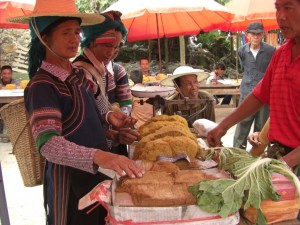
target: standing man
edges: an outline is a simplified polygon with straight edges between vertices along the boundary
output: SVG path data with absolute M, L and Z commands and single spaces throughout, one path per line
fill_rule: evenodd
M 136 70 L 131 72 L 130 79 L 135 83 L 133 84 L 141 83 L 149 81 L 154 81 L 157 79 L 155 78 L 156 74 L 152 71 L 150 70 L 150 66 L 148 58 L 141 58 L 140 61 L 140 70 Z
M 240 88 L 240 105 L 247 96 L 256 86 L 261 79 L 262 79 L 271 59 L 272 56 L 276 49 L 276 48 L 263 42 L 262 42 L 264 35 L 264 29 L 262 24 L 257 22 L 253 22 L 248 25 L 246 33 L 249 43 L 242 46 L 238 49 L 238 53 L 239 59 L 241 66 L 244 71 L 242 82 Z M 248 137 L 253 121 L 254 123 L 254 132 L 260 131 L 265 123 L 269 116 L 269 106 L 264 105 L 259 111 L 252 115 L 246 118 L 238 123 L 234 135 L 233 146 L 246 149 L 247 143 L 247 135 Z
M 277 159 L 287 163 L 287 165 L 293 168 L 300 165 L 300 110 L 299 112 L 300 99 L 299 94 L 300 78 L 299 74 L 300 68 L 300 0 L 276 0 L 275 3 L 277 21 L 283 35 L 287 42 L 280 47 L 275 53 L 265 74 L 262 80 L 247 97 L 236 110 L 219 123 L 217 127 L 208 133 L 208 142 L 210 146 L 221 146 L 221 137 L 225 135 L 228 129 L 241 120 L 253 114 L 265 104 L 270 105 L 270 125 L 268 134 L 268 138 L 272 144 L 271 148 L 277 148 L 282 157 Z
M 4 87 L 8 84 L 17 84 L 16 79 L 12 78 L 12 67 L 8 65 L 5 65 L 1 67 L 1 83 L 2 87 Z

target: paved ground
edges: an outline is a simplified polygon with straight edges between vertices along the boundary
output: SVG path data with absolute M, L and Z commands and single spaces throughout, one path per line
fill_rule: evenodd
M 24 187 L 18 168 L 15 158 L 11 153 L 12 147 L 10 143 L 0 143 L 0 158 L 2 166 L 2 172 L 3 174 L 6 197 L 11 225 L 40 225 L 45 224 L 43 204 L 42 190 L 42 186 L 32 187 Z M 232 146 L 232 138 L 234 133 L 235 126 L 228 131 L 226 135 L 222 140 L 225 146 Z M 229 108 L 216 108 L 217 123 L 225 116 L 233 110 Z

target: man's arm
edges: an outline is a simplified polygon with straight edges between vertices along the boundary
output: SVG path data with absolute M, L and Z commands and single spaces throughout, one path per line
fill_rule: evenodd
M 223 137 L 226 133 L 228 129 L 242 120 L 252 115 L 256 112 L 262 107 L 263 103 L 251 93 L 246 97 L 246 98 L 239 106 L 239 107 L 224 119 L 220 122 L 218 126 L 208 133 L 207 141 L 210 146 L 221 146 L 221 137 Z
M 289 153 L 283 157 L 282 157 L 285 162 L 292 168 L 298 165 L 300 165 L 300 146 L 298 146 Z

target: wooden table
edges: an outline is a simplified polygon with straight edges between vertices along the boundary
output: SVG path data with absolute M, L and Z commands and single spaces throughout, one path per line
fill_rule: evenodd
M 296 218 L 295 220 L 291 220 L 285 221 L 274 223 L 271 225 L 300 225 L 300 223 Z M 241 216 L 240 221 L 238 225 L 251 225 L 253 224 L 246 219 L 242 217 Z
M 1 160 L 0 162 L 0 219 L 1 223 L 0 224 L 6 225 L 10 225 L 9 215 L 8 212 L 6 198 L 5 194 L 4 183 L 2 173 L 1 164 Z
M 199 88 L 201 90 L 207 91 L 209 93 L 213 95 L 232 95 L 233 105 L 229 105 L 230 106 L 237 107 L 239 102 L 240 92 L 239 88 L 240 84 L 240 83 L 235 80 L 228 80 L 228 84 L 219 83 L 215 84 L 210 84 L 200 83 Z M 223 106 L 228 107 L 228 105 L 222 105 Z M 221 106 L 221 105 L 218 105 L 218 107 Z
M 0 103 L 9 103 L 13 101 L 18 99 L 23 98 L 24 94 L 24 90 L 22 89 L 18 89 L 14 90 L 0 90 Z

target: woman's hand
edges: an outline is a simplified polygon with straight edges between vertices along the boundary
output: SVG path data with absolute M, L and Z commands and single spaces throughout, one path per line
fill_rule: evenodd
M 145 172 L 140 166 L 136 164 L 136 162 L 124 156 L 115 154 L 100 150 L 95 153 L 94 158 L 94 163 L 101 167 L 105 169 L 110 169 L 116 171 L 120 176 L 124 176 L 128 175 L 131 178 L 141 177 L 143 176 Z
M 107 119 L 110 124 L 115 128 L 118 129 L 124 127 L 130 128 L 134 126 L 134 124 L 138 121 L 135 119 L 127 116 L 127 115 L 120 111 L 115 111 L 117 112 L 108 112 Z
M 130 128 L 120 128 L 118 132 L 118 143 L 123 144 L 129 145 L 136 141 L 140 138 L 140 135 L 138 131 Z

